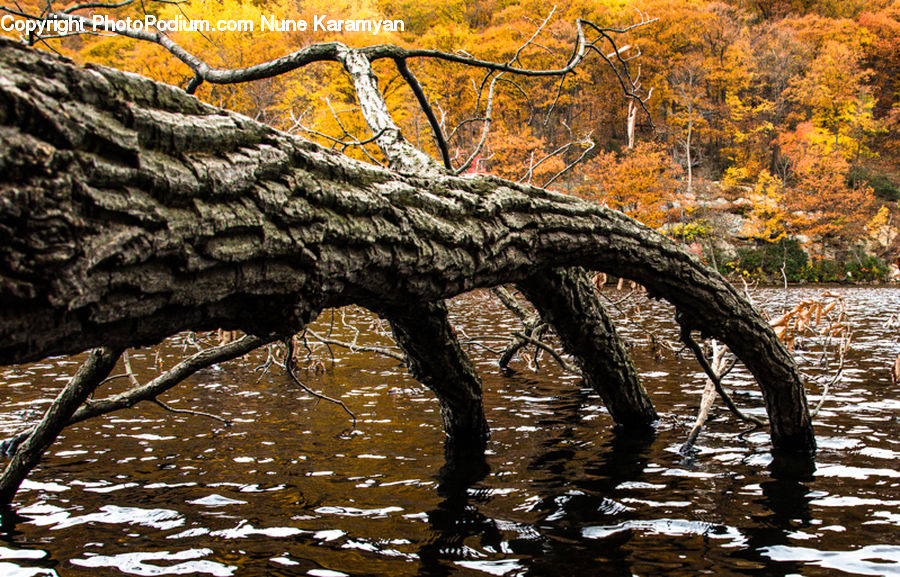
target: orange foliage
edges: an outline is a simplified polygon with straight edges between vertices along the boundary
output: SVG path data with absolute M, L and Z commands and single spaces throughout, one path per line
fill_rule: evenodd
M 578 188 L 578 194 L 585 198 L 601 201 L 610 207 L 624 212 L 653 227 L 658 227 L 674 219 L 676 207 L 685 200 L 678 194 L 680 169 L 672 162 L 668 154 L 660 145 L 653 143 L 642 143 L 621 156 L 611 152 L 600 154 L 584 166 L 584 183 Z
M 862 236 L 865 231 L 864 226 L 872 217 L 876 208 L 872 189 L 867 187 L 850 187 L 846 184 L 850 165 L 846 158 L 838 151 L 829 146 L 829 141 L 809 123 L 804 123 L 792 134 L 785 135 L 781 140 L 784 153 L 791 159 L 794 183 L 784 200 L 790 225 L 795 233 L 821 239 L 823 243 L 838 241 L 847 243 Z
M 181 12 L 193 19 L 259 19 L 261 13 L 306 20 L 323 13 L 335 18 L 402 18 L 407 25 L 403 33 L 248 32 L 172 33 L 170 37 L 215 67 L 240 67 L 255 64 L 319 42 L 334 40 L 357 46 L 384 42 L 463 53 L 504 63 L 515 57 L 526 68 L 558 68 L 570 58 L 577 18 L 587 18 L 602 26 L 621 27 L 637 20 L 636 8 L 658 21 L 615 37 L 631 72 L 653 96 L 647 103 L 653 121 L 640 113 L 637 123 L 638 140 L 654 140 L 618 154 L 607 151 L 569 172 L 554 185 L 622 209 L 655 227 L 665 224 L 685 201 L 675 191 L 711 190 L 743 196 L 748 234 L 762 239 L 801 234 L 818 243 L 848 243 L 867 239 L 863 225 L 875 212 L 873 191 L 853 175 L 882 169 L 900 187 L 900 155 L 897 69 L 900 64 L 900 4 L 892 0 L 581 0 L 558 4 L 542 35 L 526 49 L 518 51 L 554 7 L 540 0 L 285 0 L 191 0 L 187 3 L 147 2 L 105 12 L 122 17 L 147 10 L 166 18 Z M 585 146 L 565 144 L 592 141 L 599 152 L 625 148 L 628 102 L 608 64 L 595 54 L 561 83 L 555 78 L 524 78 L 506 75 L 496 83 L 491 130 L 476 169 L 541 184 L 579 157 Z M 340 66 L 324 62 L 274 79 L 232 86 L 201 86 L 198 97 L 332 145 L 329 140 L 303 131 L 302 125 L 339 139 L 346 130 L 361 140 L 372 136 L 359 112 L 353 88 Z M 457 164 L 469 156 L 481 136 L 486 94 L 485 71 L 428 59 L 409 61 L 442 123 Z M 87 36 L 50 41 L 53 48 L 77 59 L 111 65 L 182 86 L 192 77 L 189 69 L 159 47 L 119 37 Z M 388 105 L 409 139 L 437 158 L 438 154 L 425 116 L 391 61 L 374 64 Z M 20 0 L 19 7 L 41 11 L 46 0 Z M 602 42 L 597 48 L 611 56 L 614 47 Z M 377 147 L 370 143 L 367 154 L 379 159 Z M 368 157 L 352 147 L 346 152 L 363 159 Z

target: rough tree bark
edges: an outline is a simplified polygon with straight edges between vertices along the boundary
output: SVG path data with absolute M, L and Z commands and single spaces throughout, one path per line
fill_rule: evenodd
M 444 428 L 451 446 L 471 449 L 484 447 L 490 431 L 483 410 L 481 381 L 473 364 L 462 349 L 448 320 L 446 307 L 441 303 L 423 303 L 381 312 L 389 321 L 397 343 L 406 352 L 408 367 L 411 375 L 434 391 L 439 401 Z
M 448 440 L 447 449 L 467 447 L 473 450 L 484 450 L 490 432 L 484 414 L 481 380 L 466 352 L 460 345 L 447 317 L 447 311 L 443 303 L 411 303 L 407 306 L 382 313 L 389 321 L 396 340 L 407 356 L 407 365 L 411 375 L 434 392 L 439 402 L 444 430 Z M 353 81 L 361 111 L 379 147 L 393 169 L 422 176 L 439 175 L 445 171 L 432 158 L 406 140 L 390 113 L 369 60 L 360 52 L 341 46 L 339 59 Z M 414 78 L 407 68 L 407 76 Z
M 560 334 L 579 337 L 566 339 L 567 348 L 578 360 L 589 383 L 603 391 L 603 399 L 614 402 L 609 411 L 618 426 L 651 426 L 657 417 L 619 338 L 605 311 L 593 292 L 585 299 L 571 294 L 570 287 L 590 285 L 586 274 L 582 269 L 552 270 L 535 281 L 549 294 L 560 294 L 555 301 L 552 322 Z M 441 403 L 443 421 L 448 435 L 458 447 L 463 439 L 469 439 L 475 447 L 483 446 L 486 436 L 480 380 L 469 358 L 457 341 L 442 305 L 415 306 L 416 315 L 403 314 L 393 320 L 394 332 L 409 357 L 411 372 L 434 391 Z M 338 50 L 339 58 L 353 81 L 361 111 L 377 143 L 393 169 L 422 176 L 447 174 L 444 168 L 404 138 L 388 109 L 370 62 L 359 50 L 342 47 Z M 415 77 L 407 67 L 398 63 L 398 68 L 420 98 Z M 610 371 L 614 363 L 595 362 L 594 357 L 626 361 Z M 412 335 L 417 336 L 426 346 L 413 342 Z
M 520 289 L 538 310 L 543 318 L 552 324 L 565 349 L 576 358 L 586 382 L 599 394 L 616 423 L 624 426 L 645 427 L 656 420 L 657 416 L 649 397 L 637 378 L 637 373 L 624 345 L 617 335 L 613 323 L 604 310 L 594 289 L 583 269 L 552 269 L 543 274 L 535 275 L 518 283 Z M 579 319 L 570 319 L 567 313 L 572 310 L 580 310 L 584 316 Z M 599 350 L 605 354 L 595 354 Z
M 152 343 L 184 329 L 239 328 L 262 337 L 294 334 L 325 307 L 355 303 L 377 310 L 437 301 L 471 289 L 521 281 L 558 267 L 581 266 L 633 279 L 676 306 L 679 323 L 725 342 L 755 376 L 764 393 L 775 447 L 809 453 L 815 446 L 802 380 L 793 360 L 766 323 L 726 280 L 668 239 L 621 214 L 578 199 L 489 177 L 461 178 L 437 174 L 422 178 L 364 165 L 236 115 L 203 104 L 175 89 L 114 70 L 86 68 L 3 41 L 0 58 L 0 235 L 9 240 L 0 249 L 0 363 L 23 362 L 98 346 L 121 347 Z

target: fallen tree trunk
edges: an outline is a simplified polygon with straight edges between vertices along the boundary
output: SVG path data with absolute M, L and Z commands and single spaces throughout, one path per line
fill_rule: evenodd
M 241 116 L 208 106 L 176 89 L 110 69 L 78 67 L 65 60 L 0 41 L 0 234 L 9 241 L 0 249 L 0 363 L 24 362 L 99 346 L 122 347 L 150 344 L 184 329 L 238 328 L 263 337 L 294 334 L 326 307 L 355 303 L 378 311 L 441 300 L 471 289 L 519 282 L 558 267 L 581 266 L 633 279 L 676 306 L 681 324 L 725 342 L 755 376 L 764 393 L 775 447 L 808 453 L 816 448 L 803 387 L 795 363 L 767 324 L 727 282 L 673 242 L 624 215 L 575 198 L 490 177 L 464 178 L 435 174 L 417 178 L 359 163 Z

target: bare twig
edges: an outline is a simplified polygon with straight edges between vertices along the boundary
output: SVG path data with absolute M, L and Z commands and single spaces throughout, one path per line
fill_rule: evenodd
M 232 422 L 216 415 L 196 410 L 186 409 L 175 409 L 157 398 L 151 399 L 151 401 L 167 411 L 178 414 L 185 414 L 195 416 L 199 416 L 216 420 L 221 422 L 227 426 L 231 426 Z
M 563 369 L 577 375 L 581 375 L 582 373 L 580 369 L 565 359 L 550 346 L 537 339 L 528 336 L 521 332 L 515 331 L 513 335 L 533 345 L 538 348 L 547 352 L 552 356 Z
M 494 355 L 499 355 L 504 352 L 499 350 L 488 346 L 481 342 L 484 337 L 477 337 L 471 338 L 472 337 L 459 341 L 461 345 L 477 346 Z
M 361 345 L 355 342 L 346 342 L 319 334 L 307 328 L 305 332 L 322 343 L 343 347 L 355 352 L 361 351 L 366 352 L 374 352 L 397 360 L 405 364 L 407 360 L 405 356 L 400 352 L 387 347 L 383 347 L 370 345 Z
M 651 343 L 655 347 L 664 347 L 677 355 L 682 351 L 684 347 L 678 347 L 674 345 L 667 339 L 660 338 L 656 333 L 645 326 L 625 310 L 623 309 L 622 304 L 632 299 L 635 295 L 641 289 L 640 285 L 634 284 L 628 294 L 624 297 L 618 300 L 614 300 L 604 291 L 599 290 L 596 286 L 594 287 L 600 296 L 612 305 L 613 308 L 623 317 L 625 321 L 633 326 L 648 337 Z
M 583 161 L 596 146 L 596 142 L 590 137 L 581 144 L 588 144 L 587 148 L 582 153 L 579 157 L 561 170 L 552 177 L 542 184 L 542 188 L 547 188 L 557 180 Z
M 691 331 L 686 327 L 682 327 L 681 336 L 682 341 L 691 349 L 707 376 L 714 384 L 717 392 L 731 412 L 740 419 L 754 424 L 758 426 L 764 426 L 765 422 L 754 416 L 743 413 L 734 403 L 730 396 L 721 384 L 721 378 L 710 365 L 703 352 L 699 344 L 695 341 L 691 335 Z
M 124 367 L 126 371 L 125 375 L 127 376 L 133 387 L 141 387 L 142 385 L 138 380 L 132 368 L 129 355 L 127 350 L 125 350 L 122 355 L 121 359 L 123 363 Z
M 354 413 L 346 406 L 342 400 L 330 397 L 316 391 L 307 386 L 296 376 L 293 358 L 294 347 L 292 338 L 288 338 L 283 341 L 286 349 L 284 365 L 287 373 L 296 385 L 300 387 L 303 391 L 319 400 L 323 400 L 341 407 L 351 418 L 353 426 L 355 429 L 357 419 Z
M 214 68 L 159 31 L 122 26 L 118 21 L 104 22 L 103 31 L 159 45 L 189 67 L 194 77 L 188 82 L 187 91 L 192 93 L 204 82 L 219 84 L 233 84 L 275 77 L 315 62 L 330 61 L 342 64 L 351 76 L 366 120 L 375 135 L 375 139 L 393 167 L 413 171 L 427 170 L 432 164 L 420 150 L 405 145 L 399 130 L 390 118 L 381 96 L 373 97 L 378 91 L 370 62 L 385 58 L 394 59 L 400 73 L 411 87 L 432 127 L 445 168 L 451 167 L 448 147 L 424 91 L 408 68 L 407 60 L 411 58 L 428 58 L 461 64 L 488 71 L 484 81 L 490 80 L 486 112 L 480 119 L 482 130 L 478 144 L 463 164 L 454 172 L 458 174 L 467 170 L 482 151 L 490 129 L 496 83 L 507 73 L 529 77 L 561 77 L 561 81 L 581 63 L 589 52 L 597 53 L 612 67 L 626 95 L 638 100 L 649 117 L 649 112 L 636 92 L 639 88 L 632 79 L 621 53 L 627 48 L 617 48 L 611 34 L 621 34 L 654 21 L 641 14 L 641 21 L 621 29 L 603 28 L 587 20 L 577 19 L 572 53 L 565 65 L 555 69 L 530 69 L 520 65 L 522 52 L 536 42 L 555 12 L 555 6 L 508 62 L 495 62 L 479 59 L 460 52 L 452 53 L 426 49 L 408 49 L 392 45 L 378 45 L 359 48 L 352 48 L 337 42 L 313 44 L 291 54 L 256 65 L 234 69 Z M 40 16 L 25 14 L 21 11 L 4 7 L 0 9 L 20 16 L 46 20 L 50 18 L 69 20 L 96 31 L 91 20 L 74 12 L 91 7 L 94 3 L 78 5 L 62 11 L 53 11 L 50 3 Z M 598 49 L 597 42 L 606 41 L 614 47 L 610 55 Z M 584 29 L 596 32 L 596 38 L 587 41 Z M 571 168 L 574 163 L 548 181 L 547 186 Z M 118 5 L 124 6 L 132 2 L 126 1 Z M 340 138 L 342 147 L 348 144 Z
M 480 154 L 487 140 L 489 134 L 492 121 L 492 117 L 494 101 L 495 87 L 497 81 L 500 77 L 500 74 L 492 78 L 489 85 L 487 101 L 485 108 L 485 113 L 482 119 L 482 130 L 479 140 L 474 149 L 460 167 L 455 170 L 453 174 L 460 174 L 468 170 L 474 161 Z
M 837 383 L 842 375 L 845 359 L 846 352 L 849 347 L 850 338 L 849 333 L 842 341 L 838 349 L 839 351 L 838 365 L 833 376 L 830 380 L 826 381 L 823 387 L 820 398 L 814 409 L 810 412 L 810 417 L 814 418 L 818 415 L 824 404 L 830 391 L 830 387 Z
M 284 366 L 283 362 L 278 360 L 275 354 L 277 347 L 274 343 L 271 343 L 266 346 L 267 356 L 265 361 L 260 365 L 254 368 L 254 372 L 259 372 L 261 373 L 257 380 L 257 383 L 261 381 L 263 377 L 267 374 L 272 365 L 276 365 L 283 368 Z

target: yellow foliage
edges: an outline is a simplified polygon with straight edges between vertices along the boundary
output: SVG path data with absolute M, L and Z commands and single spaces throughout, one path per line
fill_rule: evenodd
M 871 219 L 865 224 L 865 229 L 870 239 L 881 248 L 887 248 L 891 246 L 898 237 L 898 230 L 893 224 L 893 215 L 890 209 L 886 206 L 882 205 Z
M 776 242 L 787 236 L 783 186 L 782 181 L 764 169 L 759 174 L 751 196 L 753 207 L 745 231 L 746 236 L 772 242 Z
M 408 28 L 402 33 L 260 32 L 170 33 L 170 37 L 213 67 L 228 68 L 251 66 L 320 42 L 339 41 L 354 46 L 381 43 L 435 49 L 503 62 L 518 57 L 517 64 L 527 68 L 558 68 L 571 57 L 576 18 L 587 18 L 602 26 L 620 28 L 636 21 L 636 8 L 659 21 L 615 37 L 632 75 L 654 94 L 647 103 L 654 125 L 640 112 L 636 123 L 638 140 L 651 134 L 665 141 L 658 145 L 640 144 L 632 152 L 600 154 L 568 174 L 563 184 L 659 227 L 685 206 L 677 191 L 683 187 L 681 169 L 690 153 L 692 180 L 702 192 L 701 179 L 720 180 L 724 192 L 750 198 L 748 235 L 773 241 L 787 234 L 847 242 L 882 235 L 885 226 L 875 224 L 872 190 L 846 186 L 851 167 L 896 175 L 892 170 L 900 150 L 895 128 L 900 125 L 896 85 L 900 8 L 889 0 L 767 0 L 763 2 L 696 0 L 581 0 L 558 4 L 542 35 L 522 52 L 518 50 L 555 6 L 538 0 L 192 0 L 178 3 L 146 2 L 115 9 L 96 9 L 118 17 L 137 16 L 145 9 L 167 19 L 183 12 L 188 19 L 259 21 L 261 14 L 311 21 L 316 13 L 335 18 L 404 19 Z M 540 184 L 582 153 L 578 146 L 538 164 L 549 153 L 590 133 L 599 150 L 617 150 L 625 145 L 628 102 L 615 75 L 597 54 L 593 54 L 560 84 L 558 78 L 524 78 L 506 74 L 496 85 L 491 132 L 481 158 L 481 168 L 516 180 L 524 176 Z M 198 97 L 334 147 L 332 140 L 302 131 L 301 124 L 331 137 L 366 139 L 372 135 L 359 111 L 355 91 L 339 63 L 314 64 L 277 78 L 230 86 L 204 84 L 198 91 Z M 443 125 L 457 165 L 470 154 L 481 135 L 487 84 L 484 70 L 424 58 L 408 60 Z M 53 48 L 78 60 L 110 65 L 184 87 L 193 75 L 190 69 L 158 46 L 121 37 L 87 36 L 49 41 Z M 409 140 L 437 158 L 435 141 L 417 101 L 389 59 L 373 63 L 390 110 Z M 21 0 L 15 5 L 38 13 L 47 5 L 45 0 Z M 615 49 L 603 41 L 596 48 L 606 56 Z M 367 155 L 351 146 L 345 152 L 363 160 Z M 377 146 L 369 144 L 367 154 L 381 159 Z
M 580 196 L 601 201 L 613 208 L 624 212 L 653 227 L 658 227 L 673 219 L 676 208 L 686 201 L 679 193 L 679 183 L 677 179 L 681 171 L 672 161 L 668 154 L 660 145 L 653 143 L 640 143 L 632 150 L 620 155 L 611 152 L 598 155 L 583 168 L 584 184 L 577 190 Z

